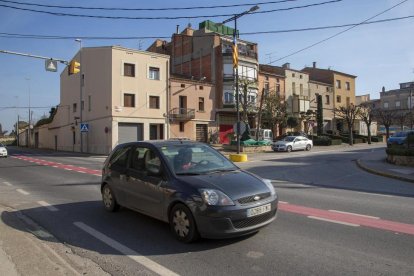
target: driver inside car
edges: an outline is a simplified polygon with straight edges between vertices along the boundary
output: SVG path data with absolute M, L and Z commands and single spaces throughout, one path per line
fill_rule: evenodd
M 189 170 L 194 164 L 192 161 L 192 150 L 188 148 L 183 148 L 178 151 L 178 155 L 175 158 L 175 167 L 180 170 Z

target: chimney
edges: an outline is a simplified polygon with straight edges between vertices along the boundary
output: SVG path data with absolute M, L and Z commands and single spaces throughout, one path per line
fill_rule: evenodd
M 282 65 L 282 68 L 286 69 L 290 69 L 290 63 L 286 63 Z
M 382 87 L 382 92 L 385 92 L 385 86 Z
M 179 25 L 176 25 L 176 32 L 178 35 L 179 31 Z
M 316 62 L 313 62 L 313 68 L 316 68 Z

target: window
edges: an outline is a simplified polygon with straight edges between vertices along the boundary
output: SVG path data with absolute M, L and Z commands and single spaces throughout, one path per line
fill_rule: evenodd
M 154 109 L 159 109 L 160 107 L 160 98 L 157 96 L 149 96 L 149 108 Z
M 329 87 L 326 87 L 326 92 L 330 92 L 330 91 Z
M 233 104 L 234 102 L 234 96 L 232 92 L 225 92 L 224 95 L 224 104 Z
M 89 95 L 88 98 L 88 111 L 91 111 L 91 105 L 92 107 L 91 102 L 91 95 Z
M 302 97 L 303 93 L 303 84 L 300 84 L 300 94 Z
M 124 107 L 135 107 L 135 94 L 124 94 Z
M 149 67 L 149 79 L 155 80 L 159 80 L 160 78 L 160 69 L 155 67 Z
M 398 108 L 402 105 L 401 104 L 400 101 L 396 101 L 395 103 L 395 107 Z
M 325 95 L 326 103 L 328 106 L 330 103 L 330 99 L 329 95 Z
M 184 122 L 180 122 L 179 127 L 180 132 L 184 132 Z
M 128 63 L 124 63 L 124 76 L 135 77 L 135 64 Z
M 280 93 L 280 84 L 276 84 L 276 92 L 279 93 Z
M 388 102 L 384 102 L 384 105 L 383 103 L 384 108 L 388 108 L 389 106 Z
M 346 82 L 345 85 L 346 83 L 346 90 L 350 90 L 350 82 Z
M 199 108 L 198 106 L 199 110 L 199 111 L 204 112 L 204 97 L 199 97 Z
M 279 78 L 276 79 L 277 83 L 281 82 L 280 81 Z
M 296 86 L 295 82 L 292 82 L 292 93 L 295 94 L 296 94 Z
M 77 112 L 77 103 L 73 103 L 73 113 Z
M 292 77 L 295 77 L 295 73 L 292 73 Z
M 336 99 L 337 99 L 337 103 L 341 103 L 341 96 L 337 96 Z
M 300 79 L 304 78 L 302 77 L 304 76 L 300 75 Z
M 265 80 L 268 81 L 269 80 L 269 76 L 265 76 Z
M 199 89 L 202 90 L 205 88 L 203 86 L 199 86 Z
M 336 88 L 339 88 L 340 90 L 341 86 L 341 81 L 340 80 L 336 80 Z
M 181 88 L 185 88 L 185 84 L 181 84 Z
M 123 169 L 127 167 L 127 163 L 128 157 L 130 151 L 130 147 L 124 147 L 122 148 L 118 148 L 111 157 L 110 161 L 108 162 L 111 164 L 110 167 L 111 169 L 116 170 Z

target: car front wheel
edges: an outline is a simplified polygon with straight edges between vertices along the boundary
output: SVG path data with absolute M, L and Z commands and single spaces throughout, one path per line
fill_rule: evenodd
M 169 222 L 171 230 L 176 238 L 180 241 L 187 243 L 195 242 L 199 238 L 199 234 L 196 225 L 195 221 L 191 212 L 185 205 L 181 204 L 176 204 L 172 209 L 169 215 Z
M 114 195 L 112 190 L 107 183 L 103 188 L 102 191 L 102 197 L 104 205 L 104 207 L 107 211 L 114 212 L 118 210 L 120 206 L 117 202 Z

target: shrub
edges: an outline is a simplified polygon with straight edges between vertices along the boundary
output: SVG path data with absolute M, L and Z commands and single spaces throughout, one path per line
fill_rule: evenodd
M 326 136 L 319 136 L 314 138 L 313 143 L 314 145 L 323 146 L 328 146 L 332 144 L 332 139 L 330 137 Z
M 414 149 L 408 149 L 401 147 L 391 147 L 386 149 L 386 153 L 390 155 L 405 156 L 414 156 Z
M 383 136 L 372 136 L 371 139 L 372 142 L 383 142 Z

